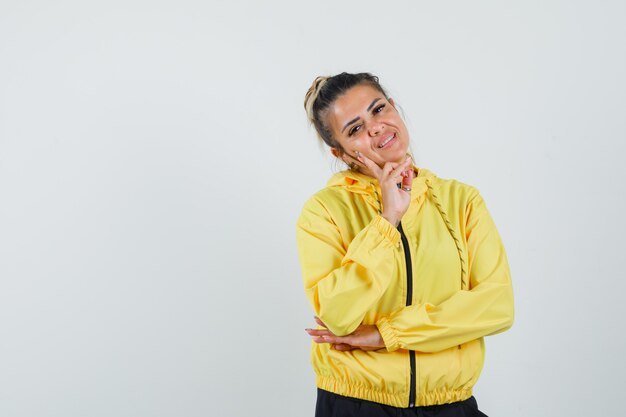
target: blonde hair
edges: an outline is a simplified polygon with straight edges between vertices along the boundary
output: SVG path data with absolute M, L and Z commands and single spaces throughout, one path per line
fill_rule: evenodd
M 317 76 L 311 86 L 308 90 L 305 96 L 304 105 L 307 116 L 310 123 L 313 123 L 315 118 L 313 111 L 313 105 L 321 89 L 330 77 L 328 76 Z

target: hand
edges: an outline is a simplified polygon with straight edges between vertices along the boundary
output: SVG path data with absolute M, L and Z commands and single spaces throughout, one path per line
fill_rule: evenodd
M 356 349 L 360 349 L 366 351 L 377 350 L 385 347 L 384 342 L 380 333 L 375 325 L 360 325 L 352 334 L 345 336 L 336 336 L 328 330 L 323 322 L 316 316 L 315 321 L 325 329 L 304 329 L 311 336 L 313 341 L 317 343 L 330 343 L 332 349 L 340 351 L 348 351 Z
M 411 168 L 412 160 L 410 156 L 402 163 L 396 163 L 388 162 L 381 168 L 371 160 L 360 153 L 357 153 L 358 160 L 365 165 L 378 181 L 380 185 L 381 189 L 383 204 L 383 209 L 382 216 L 395 226 L 397 227 L 402 217 L 409 207 L 411 194 L 410 190 L 413 180 L 414 172 Z M 396 186 L 401 182 L 401 187 Z

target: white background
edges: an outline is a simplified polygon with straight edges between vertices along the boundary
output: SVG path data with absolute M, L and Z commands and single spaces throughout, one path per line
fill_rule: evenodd
M 373 71 L 404 110 L 418 164 L 442 177 L 459 179 L 481 190 L 507 247 L 516 298 L 516 322 L 510 331 L 487 339 L 486 365 L 475 391 L 481 409 L 490 416 L 614 416 L 623 414 L 623 394 L 626 388 L 624 275 L 626 94 L 626 7 L 624 1 L 310 1 L 105 1 L 1 1 L 0 15 L 0 415 L 8 417 L 191 416 L 313 416 L 315 391 L 305 327 L 312 326 L 312 312 L 304 297 L 295 245 L 295 220 L 304 201 L 339 168 L 317 144 L 302 107 L 304 95 L 316 75 Z

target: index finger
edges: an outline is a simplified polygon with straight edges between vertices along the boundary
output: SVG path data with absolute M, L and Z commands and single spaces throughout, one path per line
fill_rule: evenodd
M 360 161 L 373 173 L 378 177 L 382 174 L 382 170 L 378 165 L 361 153 L 357 151 L 355 153 L 359 161 Z
M 321 321 L 322 320 L 318 318 L 320 317 L 315 316 L 314 319 L 317 324 L 325 328 L 326 328 L 326 325 Z

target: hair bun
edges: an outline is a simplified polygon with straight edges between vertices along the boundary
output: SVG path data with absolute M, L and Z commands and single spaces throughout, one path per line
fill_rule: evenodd
M 315 118 L 313 112 L 313 106 L 318 96 L 320 91 L 323 87 L 330 77 L 328 76 L 317 76 L 308 90 L 305 96 L 304 106 L 308 119 L 312 124 Z

